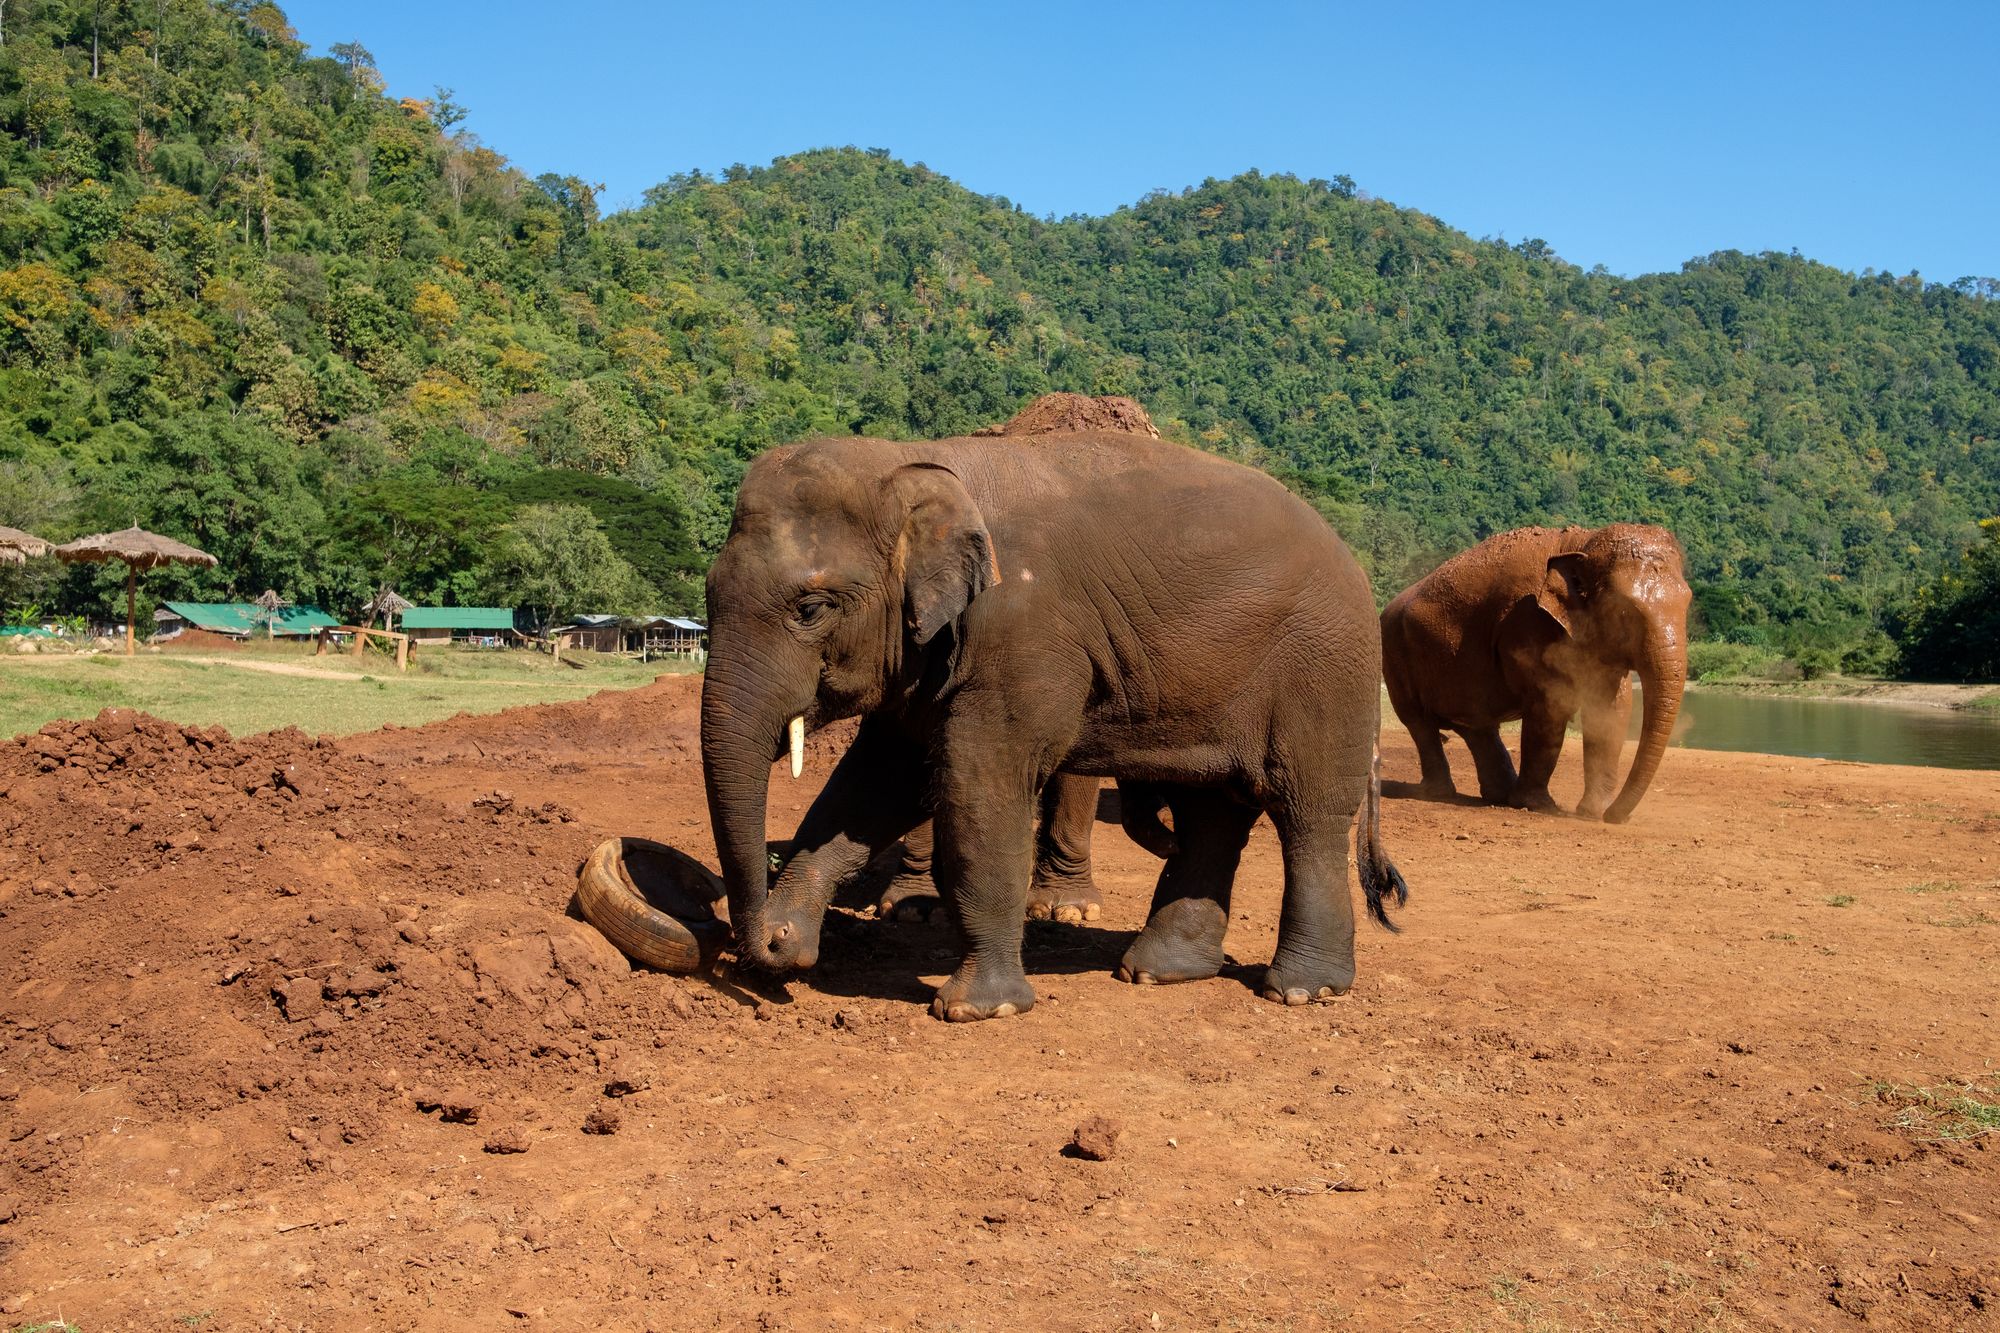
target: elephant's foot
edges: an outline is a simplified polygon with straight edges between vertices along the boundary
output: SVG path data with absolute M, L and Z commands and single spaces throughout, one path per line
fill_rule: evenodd
M 951 1022 L 966 1022 L 1011 1016 L 1029 1011 L 1035 1003 L 1035 994 L 1024 974 L 1015 969 L 1008 975 L 977 969 L 969 959 L 937 990 L 931 1006 L 932 1016 Z
M 1227 925 L 1226 913 L 1213 899 L 1177 899 L 1156 910 L 1146 926 L 1127 951 L 1115 972 L 1117 979 L 1141 985 L 1162 984 L 1211 978 L 1218 974 L 1224 962 L 1223 941 Z
M 1587 797 L 1573 812 L 1575 818 L 1586 821 L 1594 822 L 1601 821 L 1610 803 L 1609 799 L 1601 799 L 1593 800 Z
M 1036 920 L 1050 920 L 1066 924 L 1078 924 L 1099 919 L 1102 909 L 1101 896 L 1090 873 L 1077 875 L 1037 875 L 1031 885 L 1027 901 L 1026 917 Z
M 874 908 L 874 914 L 880 919 L 910 922 L 927 921 L 941 908 L 942 902 L 931 874 L 902 873 L 895 876 L 883 890 Z
M 1343 961 L 1308 960 L 1289 957 L 1282 949 L 1267 968 L 1261 993 L 1264 999 L 1290 1006 L 1300 1006 L 1316 1001 L 1328 1001 L 1347 993 L 1353 984 L 1355 968 L 1351 957 Z
M 1513 807 L 1544 814 L 1561 814 L 1566 813 L 1551 797 L 1546 787 L 1535 789 L 1527 789 L 1517 786 L 1502 803 Z
M 1428 777 L 1414 786 L 1414 796 L 1418 799 L 1445 802 L 1454 800 L 1458 794 L 1454 782 L 1448 777 L 1433 779 Z

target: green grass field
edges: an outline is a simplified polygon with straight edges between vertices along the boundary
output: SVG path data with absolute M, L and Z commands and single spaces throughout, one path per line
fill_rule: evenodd
M 586 653 L 565 654 L 565 666 L 537 652 L 429 648 L 418 653 L 405 675 L 387 657 L 312 656 L 309 647 L 273 643 L 211 653 L 68 656 L 0 654 L 0 738 L 20 735 L 55 719 L 92 717 L 106 707 L 131 707 L 181 723 L 224 726 L 236 736 L 293 725 L 317 735 L 346 735 L 393 723 L 416 726 L 461 712 L 492 712 L 514 706 L 580 698 L 602 690 L 633 688 L 664 674 L 694 669 L 684 662 L 641 663 Z

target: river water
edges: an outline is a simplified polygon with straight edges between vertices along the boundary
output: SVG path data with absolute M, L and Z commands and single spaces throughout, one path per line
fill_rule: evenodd
M 2000 769 L 2000 713 L 1866 701 L 1791 698 L 1690 690 L 1685 694 L 1673 744 L 1689 748 L 1827 758 L 1853 761 L 1970 769 Z M 1641 711 L 1635 699 L 1634 734 Z

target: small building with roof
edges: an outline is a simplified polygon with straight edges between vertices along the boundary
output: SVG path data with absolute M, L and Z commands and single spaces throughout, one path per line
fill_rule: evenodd
M 683 655 L 699 659 L 705 654 L 707 643 L 706 625 L 688 618 L 667 616 L 627 617 L 621 622 L 625 637 L 625 650 L 647 656 L 662 654 Z
M 494 607 L 433 607 L 411 606 L 400 617 L 401 629 L 408 634 L 412 644 L 447 644 L 455 641 L 493 647 L 505 646 L 519 641 L 513 609 Z
M 156 632 L 168 635 L 188 627 L 234 638 L 246 639 L 257 636 L 282 637 L 309 637 L 323 628 L 338 626 L 339 622 L 323 611 L 311 606 L 287 605 L 264 607 L 255 602 L 233 603 L 206 603 L 167 601 L 155 615 Z
M 547 636 L 563 651 L 580 649 L 608 653 L 618 653 L 624 649 L 624 634 L 619 616 L 606 614 L 580 614 L 572 617 L 568 624 L 551 628 Z

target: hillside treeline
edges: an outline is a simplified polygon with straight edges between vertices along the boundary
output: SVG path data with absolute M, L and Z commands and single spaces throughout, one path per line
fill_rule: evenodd
M 1847 274 L 1793 255 L 1723 253 L 1632 281 L 1565 263 L 1543 243 L 1481 241 L 1335 180 L 1249 175 L 1149 198 L 1109 216 L 1043 220 L 876 149 L 811 151 L 761 167 L 671 176 L 630 212 L 604 217 L 588 181 L 521 174 L 471 133 L 450 94 L 392 99 L 359 44 L 312 56 L 274 5 L 178 0 L 40 0 L 0 12 L 0 520 L 54 537 L 138 522 L 193 541 L 222 558 L 217 570 L 160 575 L 156 590 L 240 598 L 264 589 L 347 609 L 386 579 L 414 600 L 504 598 L 554 608 L 692 609 L 745 462 L 768 445 L 818 431 L 937 437 L 1005 418 L 1035 393 L 1063 389 L 1138 397 L 1167 434 L 1266 468 L 1312 500 L 1357 548 L 1384 596 L 1452 550 L 1519 523 L 1656 521 L 1681 535 L 1707 634 L 1883 665 L 1914 600 L 1954 570 L 2000 502 L 2000 304 L 1994 283 Z M 98 606 L 112 575 L 31 567 L 0 591 L 72 611 Z

